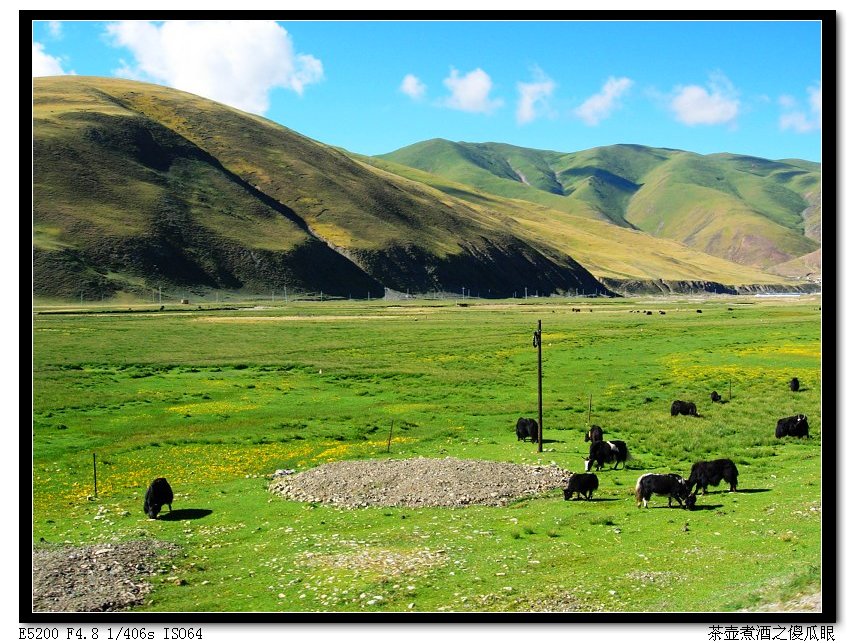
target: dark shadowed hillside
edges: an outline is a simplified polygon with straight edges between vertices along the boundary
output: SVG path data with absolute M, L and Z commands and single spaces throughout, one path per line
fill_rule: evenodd
M 114 79 L 59 77 L 34 79 L 34 266 L 36 295 L 87 296 L 166 285 L 263 291 L 280 286 L 346 296 L 381 295 L 384 287 L 419 291 L 468 289 L 486 295 L 509 295 L 526 287 L 548 293 L 569 290 L 606 291 L 598 281 L 567 254 L 527 240 L 512 221 L 424 186 L 364 165 L 335 150 L 271 122 L 186 93 L 152 85 Z

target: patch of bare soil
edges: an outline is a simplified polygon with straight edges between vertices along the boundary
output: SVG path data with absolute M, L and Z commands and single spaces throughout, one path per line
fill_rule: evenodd
M 119 611 L 140 603 L 152 587 L 146 578 L 165 572 L 168 559 L 178 551 L 178 546 L 171 543 L 151 540 L 74 547 L 47 547 L 34 549 L 32 558 L 33 572 L 33 612 L 106 612 Z
M 442 459 L 421 457 L 404 460 L 374 460 L 333 462 L 296 474 L 275 475 L 268 489 L 292 500 L 324 503 L 353 508 L 372 506 L 401 506 L 412 507 L 435 506 L 459 507 L 474 504 L 503 506 L 514 500 L 538 495 L 564 485 L 570 472 L 553 465 L 541 466 L 477 460 L 465 460 L 447 457 Z
M 817 613 L 822 612 L 822 592 L 818 592 L 801 596 L 782 602 L 764 604 L 756 607 L 749 608 L 738 610 L 741 612 L 770 612 L 774 613 L 793 612 L 804 612 Z

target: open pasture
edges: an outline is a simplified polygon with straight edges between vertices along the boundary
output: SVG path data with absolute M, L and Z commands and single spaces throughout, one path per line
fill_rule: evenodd
M 449 301 L 301 302 L 238 310 L 167 310 L 161 313 L 35 315 L 33 322 L 33 546 L 97 543 L 150 538 L 177 543 L 182 549 L 139 609 L 155 611 L 487 611 L 546 610 L 653 612 L 732 611 L 820 590 L 821 522 L 820 298 L 781 300 L 721 297 L 708 300 L 668 299 L 477 301 L 463 308 Z M 592 422 L 604 427 L 605 439 L 624 439 L 631 455 L 625 470 L 602 469 L 593 501 L 564 501 L 561 489 L 503 507 L 343 508 L 285 500 L 266 491 L 274 469 L 305 469 L 340 459 L 435 457 L 474 458 L 584 470 L 589 394 Z M 634 482 L 644 472 L 675 472 L 687 476 L 693 461 L 732 458 L 739 470 L 739 493 L 713 486 L 694 512 L 667 508 L 667 499 L 654 496 L 649 510 L 635 508 Z M 543 319 L 544 453 L 516 439 L 516 418 L 537 416 L 536 351 L 530 342 L 538 319 Z M 146 485 L 164 475 L 175 490 L 174 510 L 151 522 L 141 511 Z M 810 439 L 774 437 L 776 419 L 798 413 L 809 416 Z M 674 399 L 695 401 L 701 417 L 669 416 Z M 92 452 L 98 456 L 98 497 L 92 500 Z M 786 384 L 797 376 L 803 389 L 793 394 Z M 721 393 L 724 404 L 710 403 L 711 390 Z

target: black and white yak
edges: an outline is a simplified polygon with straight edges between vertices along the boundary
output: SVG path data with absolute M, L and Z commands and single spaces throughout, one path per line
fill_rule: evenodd
M 643 504 L 646 509 L 652 495 L 668 496 L 668 506 L 672 507 L 672 499 L 678 500 L 679 505 L 687 509 L 691 509 L 695 507 L 696 496 L 690 493 L 688 484 L 681 476 L 672 473 L 666 474 L 647 473 L 642 475 L 637 481 L 635 492 L 638 508 Z
M 585 460 L 585 471 L 589 472 L 593 462 L 596 470 L 600 470 L 605 463 L 614 463 L 613 469 L 617 468 L 618 464 L 623 463 L 625 469 L 625 463 L 629 456 L 627 447 L 624 441 L 616 440 L 607 441 L 593 442 L 589 449 L 589 455 Z

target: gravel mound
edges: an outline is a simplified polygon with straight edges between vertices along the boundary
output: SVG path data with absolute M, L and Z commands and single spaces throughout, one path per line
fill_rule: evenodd
M 35 549 L 32 556 L 33 572 L 33 612 L 107 612 L 118 611 L 139 603 L 151 589 L 151 585 L 141 577 L 154 575 L 161 571 L 166 559 L 177 552 L 179 546 L 166 542 L 146 540 L 77 547 L 50 547 Z
M 564 485 L 570 472 L 553 465 L 545 466 L 450 458 L 441 459 L 420 457 L 415 459 L 346 461 L 333 462 L 293 475 L 286 474 L 276 475 L 269 486 L 269 490 L 292 500 L 324 503 L 351 508 L 373 506 L 397 506 L 414 507 L 435 506 L 458 507 L 474 504 L 503 506 L 516 499 L 540 494 Z

